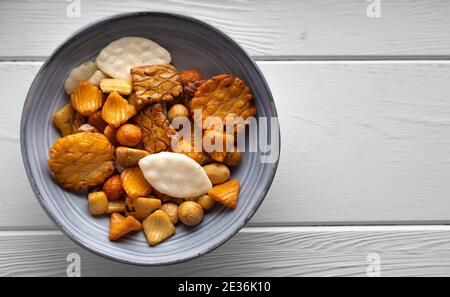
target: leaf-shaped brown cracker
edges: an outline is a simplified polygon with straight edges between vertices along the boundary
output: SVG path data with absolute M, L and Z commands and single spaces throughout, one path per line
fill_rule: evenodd
M 49 154 L 50 157 L 48 163 L 50 170 L 53 174 L 56 181 L 62 186 L 69 189 L 81 190 L 91 186 L 101 185 L 115 170 L 114 161 L 114 148 L 104 135 L 99 133 L 83 132 L 59 138 L 51 148 Z
M 190 106 L 192 114 L 194 114 L 194 110 L 200 109 L 203 122 L 204 122 L 210 117 L 219 117 L 225 125 L 225 119 L 231 115 L 234 117 L 241 117 L 244 119 L 256 115 L 256 108 L 253 102 L 253 97 L 249 88 L 243 80 L 228 74 L 222 74 L 211 78 L 199 86 L 193 99 Z
M 142 130 L 143 136 L 143 143 L 144 149 L 150 153 L 157 153 L 162 151 L 166 151 L 170 149 L 172 139 L 177 133 L 175 129 L 171 126 L 169 121 L 164 113 L 164 109 L 162 104 L 153 104 L 155 105 L 148 106 L 141 111 L 136 118 L 136 122 Z
M 177 70 L 171 64 L 162 64 L 160 65 L 153 65 L 134 67 L 130 71 L 131 73 L 133 89 L 136 102 L 139 104 L 155 103 L 163 101 L 169 101 L 180 95 L 183 90 Z

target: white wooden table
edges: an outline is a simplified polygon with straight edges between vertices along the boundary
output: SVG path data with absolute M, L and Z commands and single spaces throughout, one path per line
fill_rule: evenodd
M 450 3 L 445 0 L 416 1 L 402 0 L 368 2 L 364 0 L 279 1 L 209 0 L 196 1 L 182 0 L 163 1 L 59 0 L 0 0 L 0 7 L 0 232 L 0 275 L 41 275 L 66 276 L 67 256 L 74 252 L 81 256 L 81 275 L 254 276 L 397 276 L 402 275 L 417 276 L 450 275 L 450 214 Z M 24 99 L 33 77 L 52 50 L 72 32 L 98 18 L 118 13 L 140 10 L 155 10 L 182 13 L 204 20 L 229 34 L 254 56 L 267 79 L 278 107 L 282 131 L 282 155 L 276 179 L 264 203 L 249 224 L 231 240 L 210 254 L 186 263 L 164 267 L 138 267 L 122 265 L 91 254 L 74 244 L 57 230 L 37 203 L 26 178 L 19 149 L 19 120 Z M 77 17 L 78 3 L 82 13 Z

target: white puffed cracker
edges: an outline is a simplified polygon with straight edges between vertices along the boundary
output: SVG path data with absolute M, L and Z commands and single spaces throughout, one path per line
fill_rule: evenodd
M 157 64 L 167 64 L 171 62 L 171 56 L 168 51 L 152 40 L 140 37 L 133 37 L 124 37 L 112 42 L 100 52 L 96 59 L 96 63 L 101 70 L 113 78 L 131 81 L 130 70 L 132 67 L 139 66 Z
M 92 75 L 98 70 L 98 68 L 95 62 L 90 61 L 85 63 L 84 63 L 71 70 L 65 82 L 64 88 L 65 90 L 69 95 L 72 94 L 75 89 L 80 82 L 85 80 L 89 80 Z
M 149 155 L 139 160 L 139 165 L 147 181 L 159 192 L 177 198 L 193 198 L 198 197 L 208 192 L 212 187 L 210 180 L 202 166 L 184 154 L 168 152 L 162 152 Z
M 94 85 L 98 87 L 100 86 L 100 83 L 102 79 L 109 78 L 109 76 L 102 71 L 100 70 L 96 70 L 93 75 L 90 77 L 88 81 Z

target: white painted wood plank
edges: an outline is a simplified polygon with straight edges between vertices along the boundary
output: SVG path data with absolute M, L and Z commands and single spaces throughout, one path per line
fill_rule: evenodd
M 274 1 L 270 0 L 254 1 L 235 0 L 215 1 L 209 0 L 193 1 L 189 0 L 153 1 L 137 0 L 131 1 L 81 0 L 81 16 L 77 18 L 68 18 L 66 11 L 71 2 L 58 0 L 35 1 L 27 0 L 1 0 L 0 8 L 0 56 L 6 57 L 29 56 L 46 56 L 70 34 L 84 25 L 103 17 L 125 12 L 150 10 L 180 13 L 201 19 L 221 29 L 235 39 L 253 55 L 264 56 L 286 55 L 291 56 L 342 56 L 355 55 L 359 56 L 388 55 L 450 55 L 450 32 L 448 28 L 448 15 L 450 15 L 450 4 L 444 0 L 420 1 L 407 0 L 403 1 L 381 1 L 381 18 L 369 18 L 366 12 L 369 2 L 362 0 L 344 0 L 300 1 L 292 0 Z
M 0 206 L 1 210 L 0 221 L 0 228 L 6 227 L 19 228 L 22 226 L 38 227 L 43 226 L 51 226 L 52 224 L 43 211 L 35 198 L 28 181 L 23 164 L 20 149 L 20 120 L 24 101 L 29 87 L 33 79 L 40 67 L 42 63 L 28 62 L 26 63 L 0 63 L 0 149 L 2 153 L 0 155 L 0 162 L 2 170 L 0 170 L 0 186 L 3 190 L 0 193 Z
M 326 223 L 379 223 L 431 221 L 448 221 L 450 217 L 450 184 L 448 180 L 450 173 L 450 87 L 448 80 L 450 73 L 450 63 L 446 62 L 322 62 L 297 63 L 281 62 L 266 62 L 261 65 L 272 90 L 277 104 L 282 131 L 282 155 L 277 176 L 266 202 L 262 206 L 254 222 Z
M 450 222 L 450 184 L 448 180 L 450 173 L 450 86 L 447 81 L 450 74 L 450 62 L 259 62 L 271 88 L 279 111 L 282 133 L 282 154 L 277 176 L 265 201 L 250 223 L 254 225 L 343 224 L 411 223 Z M 0 155 L 0 160 L 4 170 L 0 174 L 0 204 L 2 208 L 0 219 L 0 228 L 18 228 L 22 227 L 46 228 L 52 225 L 43 213 L 30 190 L 22 167 L 18 139 L 21 106 L 31 81 L 41 63 L 10 63 L 0 63 L 0 146 L 5 153 Z
M 0 232 L 0 276 L 65 276 L 68 263 L 66 259 L 69 254 L 78 253 L 81 258 L 81 276 L 236 276 L 367 276 L 367 272 L 379 259 L 381 276 L 450 276 L 450 229 L 417 231 L 413 230 L 365 230 L 338 228 L 328 228 L 324 230 L 320 228 L 246 228 L 218 249 L 204 256 L 185 263 L 167 266 L 151 267 L 142 267 L 120 264 L 92 254 L 79 247 L 57 231 L 26 231 Z

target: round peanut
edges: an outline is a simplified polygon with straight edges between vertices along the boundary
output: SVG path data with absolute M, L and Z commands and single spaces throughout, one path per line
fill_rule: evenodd
M 197 71 L 192 69 L 187 69 L 189 70 L 184 70 L 179 73 L 180 80 L 183 86 L 185 86 L 190 83 L 201 80 L 203 80 L 203 78 L 202 74 Z
M 230 176 L 230 171 L 226 165 L 219 163 L 214 163 L 203 166 L 203 167 L 210 180 L 213 185 L 220 184 L 226 181 Z
M 189 116 L 189 112 L 187 108 L 184 105 L 180 104 L 174 104 L 169 110 L 167 114 L 169 120 L 172 121 L 176 118 L 179 117 L 187 117 Z
M 174 203 L 168 202 L 170 203 L 164 203 L 159 209 L 163 210 L 169 217 L 173 225 L 175 225 L 178 221 L 178 205 Z
M 137 146 L 142 140 L 143 137 L 142 132 L 140 128 L 134 125 L 130 124 L 124 124 L 117 130 L 116 134 L 116 138 L 118 143 L 124 146 L 131 147 Z
M 103 191 L 106 195 L 108 199 L 112 201 L 115 200 L 119 199 L 124 193 L 124 189 L 122 188 L 122 184 L 121 180 L 120 175 L 114 175 L 107 179 L 103 186 Z
M 199 203 L 191 201 L 185 201 L 178 206 L 178 219 L 184 224 L 188 226 L 194 226 L 200 223 L 203 217 L 203 209 Z
M 202 207 L 203 209 L 208 210 L 212 208 L 215 204 L 215 200 L 210 197 L 210 196 L 206 194 L 201 196 L 200 196 L 197 201 Z

